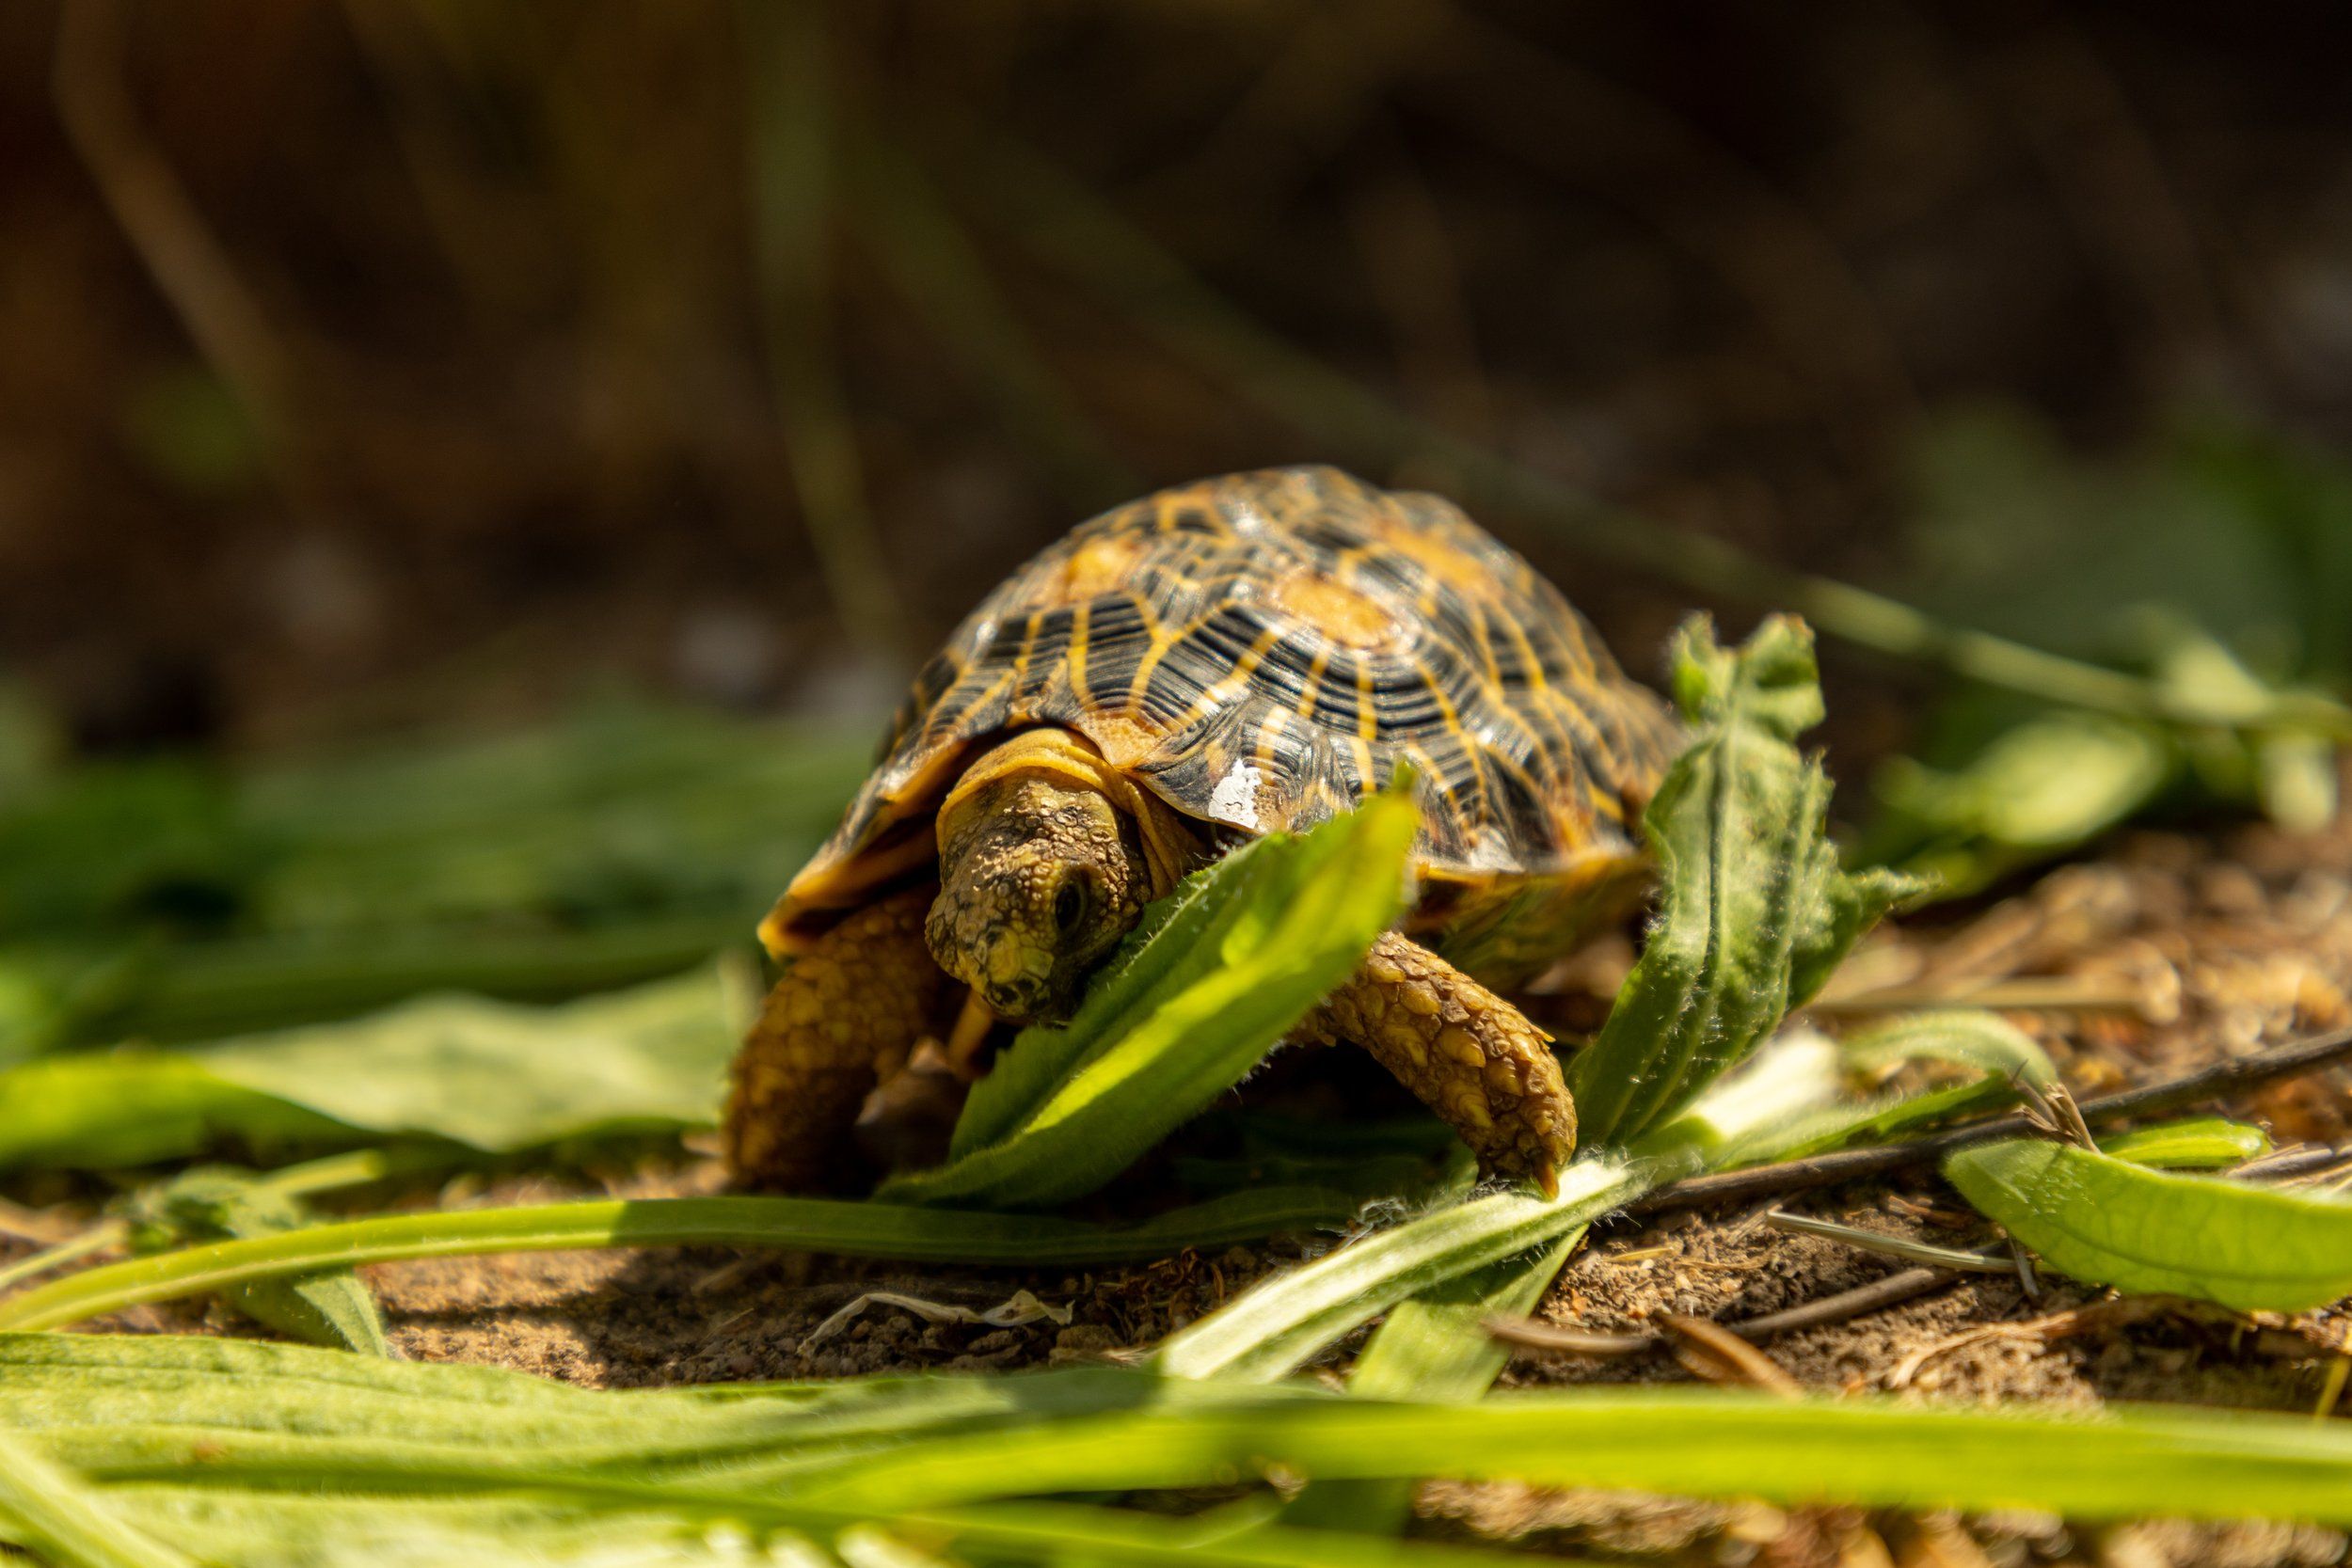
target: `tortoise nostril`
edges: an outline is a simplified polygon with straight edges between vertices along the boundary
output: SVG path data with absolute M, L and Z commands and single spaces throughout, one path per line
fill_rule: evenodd
M 1026 1022 L 1035 1016 L 1042 1001 L 1043 987 L 1034 980 L 1025 979 L 991 985 L 983 989 L 989 1008 L 1000 1018 L 1012 1022 Z

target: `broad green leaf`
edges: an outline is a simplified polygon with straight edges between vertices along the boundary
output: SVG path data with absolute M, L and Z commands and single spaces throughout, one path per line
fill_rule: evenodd
M 1164 1381 L 1108 1367 L 1012 1376 L 915 1376 L 808 1384 L 753 1384 L 603 1394 L 503 1370 L 457 1364 L 377 1361 L 304 1346 L 161 1336 L 0 1335 L 0 1427 L 37 1435 L 46 1451 L 106 1481 L 183 1480 L 192 1447 L 203 1451 L 208 1477 L 256 1476 L 293 1463 L 318 1478 L 450 1474 L 470 1482 L 591 1469 L 644 1485 L 672 1481 L 744 1488 L 788 1485 L 797 1476 L 911 1441 L 1144 1409 L 1280 1408 L 1315 1391 Z
M 740 721 L 671 706 L 607 702 L 553 722 L 488 739 L 409 735 L 329 756 L 271 761 L 233 775 L 182 760 L 49 769 L 0 808 L 0 1061 L 61 1045 L 200 1039 L 355 1015 L 434 990 L 460 990 L 516 1000 L 550 1001 L 674 974 L 747 938 L 758 912 L 822 834 L 871 760 L 865 736 L 837 725 Z
M 299 1197 L 246 1173 L 222 1167 L 198 1167 L 135 1195 L 120 1207 L 134 1252 L 151 1254 L 191 1243 L 278 1234 L 313 1223 L 317 1217 Z M 258 1279 L 227 1288 L 223 1298 L 254 1321 L 308 1341 L 378 1355 L 391 1354 L 374 1299 L 351 1268 L 340 1267 L 310 1274 Z
M 205 1550 L 208 1560 L 248 1568 L 377 1568 L 387 1563 L 487 1565 L 515 1562 L 548 1568 L 843 1568 L 847 1560 L 811 1544 L 845 1528 L 839 1512 L 794 1507 L 762 1497 L 665 1490 L 653 1493 L 581 1481 L 545 1498 L 350 1497 L 147 1485 L 109 1488 L 109 1499 L 131 1523 Z M 950 1561 L 1184 1568 L 1514 1568 L 1517 1559 L 1488 1550 L 1262 1525 L 1246 1531 L 1219 1531 L 1216 1520 L 1104 1507 L 1022 1502 L 902 1516 L 904 1537 L 972 1554 Z M 778 1528 L 778 1519 L 803 1523 L 805 1528 Z
M 251 879 L 263 853 L 254 834 L 237 822 L 231 788 L 215 769 L 192 762 L 153 760 L 93 765 L 48 780 L 0 813 L 0 939 L 19 940 L 96 928 L 198 930 L 217 926 L 234 911 L 236 888 Z
M 1237 1193 L 1126 1225 L 1100 1225 L 1053 1217 L 803 1198 L 723 1197 L 597 1201 L 385 1215 L 205 1245 L 93 1268 L 0 1300 L 0 1328 L 55 1327 L 144 1302 L 175 1298 L 337 1265 L 520 1251 L 632 1246 L 733 1245 L 898 1259 L 1043 1266 L 1152 1259 L 1187 1247 L 1212 1248 L 1344 1224 L 1359 1205 L 1354 1195 L 1313 1189 L 1267 1187 Z
M 2256 1158 L 2271 1150 L 2271 1139 L 2261 1128 L 2217 1117 L 2183 1118 L 2098 1139 L 2100 1150 L 2112 1158 L 2157 1168 L 2228 1168 Z
M 2084 1281 L 2137 1291 L 2186 1295 L 2243 1310 L 2303 1310 L 2352 1294 L 2352 1202 L 2199 1176 L 2166 1173 L 2055 1141 L 2012 1139 L 1963 1148 L 1946 1158 L 1944 1173 L 1972 1204 L 2058 1271 Z
M 741 1014 L 719 973 L 707 969 L 637 989 L 544 1009 L 467 997 L 429 997 L 360 1020 L 249 1037 L 201 1050 L 125 1052 L 44 1058 L 0 1072 L 0 1168 L 109 1168 L 185 1157 L 230 1140 L 262 1152 L 367 1142 L 389 1136 L 437 1139 L 498 1153 L 588 1135 L 668 1132 L 707 1125 L 715 1118 L 725 1065 L 740 1035 Z
M 1574 1062 L 1569 1078 L 1586 1146 L 1626 1145 L 1668 1117 L 1777 1026 L 1786 1008 L 1812 994 L 1860 933 L 1911 887 L 1885 873 L 1851 877 L 1840 870 L 1823 830 L 1830 785 L 1819 764 L 1799 754 L 1794 737 L 1822 716 L 1810 633 L 1800 622 L 1775 616 L 1735 653 L 1719 647 L 1703 619 L 1687 626 L 1677 642 L 1674 688 L 1695 736 L 1668 772 L 1644 819 L 1647 840 L 1660 863 L 1664 889 L 1661 912 L 1597 1039 Z
M 1956 847 L 1932 854 L 1935 866 L 1968 865 L 1951 885 L 1964 893 L 2015 865 L 2077 846 L 2130 817 L 2153 800 L 2180 766 L 2178 754 L 2159 727 L 2141 721 L 2072 709 L 2053 711 L 2008 729 L 1959 769 L 1940 772 L 1907 759 L 1895 759 L 1873 781 L 1882 800 L 1917 839 L 1931 845 L 1948 843 Z M 1957 860 L 1963 852 L 1979 857 L 1980 865 Z
M 947 1165 L 889 1181 L 882 1194 L 891 1200 L 1029 1208 L 1054 1204 L 1092 1191 L 1243 1078 L 1311 1006 L 1350 974 L 1403 908 L 1406 859 L 1420 818 L 1409 792 L 1395 789 L 1298 837 L 1272 836 L 1254 842 L 1192 879 L 1126 947 L 1066 1028 L 1026 1030 L 972 1095 Z

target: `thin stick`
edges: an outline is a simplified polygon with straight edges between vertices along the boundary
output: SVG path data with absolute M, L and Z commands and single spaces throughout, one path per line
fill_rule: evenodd
M 1776 1210 L 1767 1216 L 1766 1223 L 1778 1231 L 1817 1237 L 1865 1251 L 1946 1270 L 1979 1273 L 2010 1273 L 2014 1267 L 2007 1247 L 1994 1256 L 1938 1246 Z
M 1759 1342 L 1778 1335 L 1840 1323 L 1902 1303 L 1960 1280 L 1961 1275 L 1952 1269 L 1917 1267 L 1895 1272 L 1855 1288 L 1790 1307 L 1720 1325 L 1743 1339 Z M 1656 1333 L 1609 1334 L 1561 1328 L 1531 1318 L 1492 1318 L 1483 1325 L 1492 1338 L 1518 1348 L 1556 1354 L 1613 1356 L 1640 1354 L 1662 1345 L 1665 1337 Z
M 2035 1124 L 2023 1114 L 2011 1114 L 1906 1143 L 1849 1150 L 1693 1178 L 1663 1185 L 1629 1206 L 1628 1212 L 1646 1213 L 1704 1204 L 1750 1200 L 1769 1195 L 1799 1191 L 1931 1164 L 1954 1149 L 1998 1138 L 2032 1134 Z M 2176 1080 L 2105 1095 L 2080 1103 L 2079 1110 L 2087 1122 L 2106 1123 L 2168 1112 L 2352 1060 L 2352 1029 L 2344 1029 L 2219 1063 Z
M 1761 1339 L 1783 1334 L 1836 1324 L 1905 1302 L 1958 1281 L 1963 1276 L 1955 1270 L 1933 1267 L 1915 1267 L 1892 1273 L 1858 1287 L 1792 1307 L 1760 1315 L 1728 1326 L 1744 1338 Z
M 2281 1148 L 2248 1161 L 2222 1173 L 2236 1180 L 2262 1181 L 2283 1181 L 2323 1171 L 2344 1159 L 2351 1150 L 2328 1145 L 2310 1144 Z

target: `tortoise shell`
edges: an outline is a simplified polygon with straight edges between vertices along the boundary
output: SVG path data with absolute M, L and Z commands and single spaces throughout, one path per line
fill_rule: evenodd
M 1437 496 L 1385 492 L 1327 467 L 1234 474 L 1161 492 L 1089 519 L 1013 574 L 977 607 L 922 672 L 897 715 L 875 772 L 762 930 L 777 951 L 934 861 L 930 816 L 965 762 L 1007 732 L 1051 723 L 1077 731 L 1120 769 L 1183 813 L 1237 836 L 1304 828 L 1348 809 L 1409 763 L 1422 788 L 1421 927 L 1488 950 L 1472 973 L 1525 968 L 1507 948 L 1551 954 L 1641 863 L 1635 822 L 1674 746 L 1675 725 L 1658 698 L 1625 676 L 1586 622 L 1528 563 Z

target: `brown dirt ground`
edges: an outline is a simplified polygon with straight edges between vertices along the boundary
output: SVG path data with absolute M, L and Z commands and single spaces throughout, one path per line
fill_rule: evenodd
M 497 1364 L 594 1386 L 1025 1368 L 1141 1348 L 1329 1237 L 1089 1272 L 928 1267 L 716 1251 L 525 1255 L 379 1265 L 367 1270 L 403 1354 Z M 1869 991 L 1951 996 L 2030 980 L 2094 1005 L 2012 1012 L 2047 1044 L 2080 1094 L 2168 1076 L 2207 1061 L 2352 1021 L 2352 829 L 2308 840 L 2249 827 L 2219 839 L 2140 832 L 2000 902 L 1906 924 L 1859 954 L 1820 1012 L 1829 1024 L 1870 1012 Z M 1427 1487 L 1421 1509 L 1428 1530 L 1531 1546 L 1686 1562 L 1972 1564 L 2086 1560 L 2117 1565 L 2322 1563 L 2345 1560 L 2346 1538 L 2322 1529 L 2145 1523 L 2085 1532 L 2048 1518 L 1922 1519 L 1493 1485 Z M 2109 1399 L 2163 1400 L 2277 1410 L 2312 1410 L 2335 1347 L 2352 1347 L 2352 1319 L 2342 1307 L 2258 1328 L 2173 1311 L 2056 1339 L 2026 1330 L 1976 1338 L 1926 1358 L 1906 1397 L 2090 1407 Z M 1781 1234 L 1747 1208 L 1602 1227 L 1540 1308 L 1548 1321 L 1598 1330 L 1635 1327 L 1661 1310 L 1727 1321 L 1791 1306 L 1859 1284 L 1897 1265 L 1833 1242 Z M 2098 1293 L 2044 1277 L 2038 1304 L 2010 1276 L 1980 1275 L 1890 1309 L 1770 1342 L 1771 1358 L 1806 1387 L 1839 1393 L 1887 1389 L 1904 1359 L 1975 1327 L 2021 1322 L 2095 1300 Z M 1793 1197 L 1791 1207 L 1871 1228 L 1971 1245 L 1987 1233 L 1931 1176 Z M 715 1191 L 723 1179 L 712 1159 L 587 1176 L 469 1179 L 418 1201 L 503 1204 L 600 1192 L 644 1196 Z M 2280 1142 L 2346 1138 L 2352 1083 L 2342 1071 L 2277 1087 L 2234 1109 L 2265 1120 Z M 818 1342 L 813 1331 L 840 1307 L 871 1289 L 985 1308 L 1027 1289 L 1073 1318 L 1004 1329 L 926 1323 L 901 1308 L 875 1304 Z M 1506 1386 L 1688 1379 L 1692 1374 L 1662 1352 L 1613 1361 L 1517 1358 Z M 218 1307 L 149 1309 L 119 1327 L 240 1330 Z M 1574 977 L 1549 1005 L 1564 1022 L 1595 1010 Z M 1585 961 L 1581 982 L 1605 990 L 1622 953 Z M 1358 1339 L 1323 1369 L 1336 1377 Z

